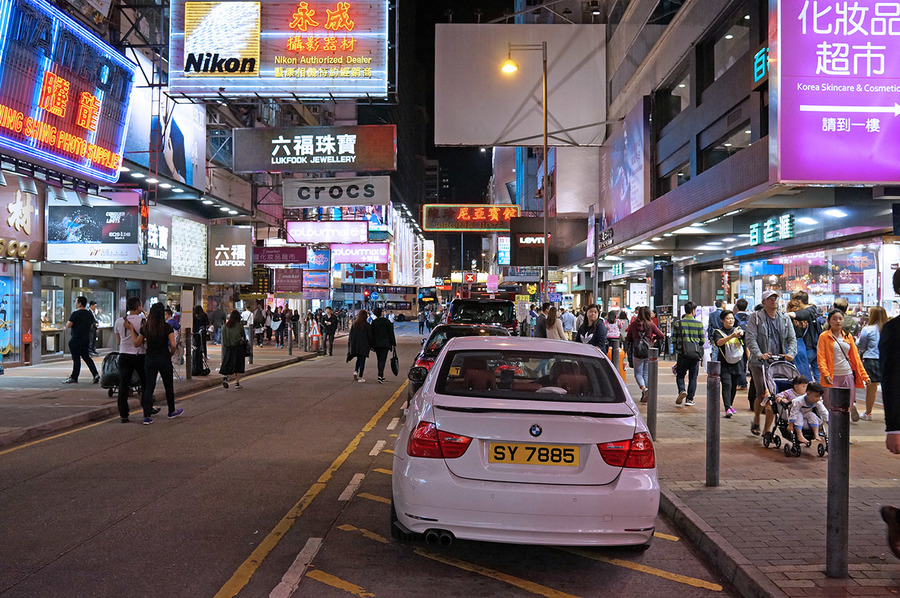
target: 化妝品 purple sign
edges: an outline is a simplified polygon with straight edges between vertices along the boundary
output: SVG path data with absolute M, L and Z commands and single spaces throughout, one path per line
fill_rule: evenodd
M 302 264 L 307 262 L 307 249 L 304 247 L 253 247 L 253 264 Z
M 362 221 L 290 221 L 286 223 L 288 243 L 366 243 L 368 239 L 368 222 Z
M 894 183 L 900 181 L 900 162 L 896 159 L 900 146 L 900 36 L 900 6 L 897 2 L 813 0 L 778 0 L 777 39 L 770 58 L 777 67 L 777 99 L 769 108 L 777 112 L 777 139 L 778 181 L 798 183 Z
M 349 244 L 347 245 L 331 245 L 332 256 L 332 260 L 334 264 L 349 263 L 384 264 L 389 263 L 389 244 Z

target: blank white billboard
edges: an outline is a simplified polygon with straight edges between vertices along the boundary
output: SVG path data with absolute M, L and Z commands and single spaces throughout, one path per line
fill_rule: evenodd
M 541 144 L 543 128 L 541 43 L 546 41 L 548 49 L 548 144 L 555 146 L 571 145 L 598 146 L 604 141 L 606 114 L 606 34 L 604 25 L 437 24 L 436 29 L 435 81 L 435 145 L 525 146 Z M 519 64 L 518 72 L 507 74 L 500 71 L 501 64 L 508 58 L 510 45 L 535 44 L 538 50 L 513 50 L 510 57 Z

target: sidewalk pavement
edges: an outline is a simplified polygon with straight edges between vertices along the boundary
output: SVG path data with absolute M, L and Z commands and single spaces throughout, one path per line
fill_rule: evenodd
M 720 486 L 706 488 L 706 376 L 701 370 L 694 406 L 676 407 L 677 390 L 670 362 L 660 361 L 656 449 L 658 470 L 663 490 L 661 508 L 742 596 L 895 596 L 900 594 L 900 561 L 888 550 L 886 527 L 878 511 L 883 504 L 900 505 L 899 459 L 885 449 L 884 412 L 876 405 L 873 421 L 851 422 L 850 479 L 849 579 L 829 579 L 825 575 L 827 456 L 820 458 L 813 449 L 804 449 L 799 457 L 786 458 L 782 450 L 763 447 L 761 437 L 750 435 L 751 415 L 746 391 L 739 391 L 735 401 L 736 416 L 726 420 L 720 403 Z M 634 396 L 639 396 L 630 368 L 626 375 Z M 864 391 L 857 391 L 857 399 L 864 399 Z
M 110 395 L 107 389 L 91 383 L 92 377 L 83 361 L 78 384 L 63 385 L 62 381 L 72 372 L 72 360 L 68 356 L 39 365 L 5 369 L 0 379 L 0 447 L 28 440 L 87 422 L 118 415 L 116 389 Z M 288 348 L 275 348 L 273 343 L 260 348 L 254 347 L 253 364 L 247 362 L 245 376 L 263 372 L 315 357 L 316 353 L 306 353 L 294 345 L 293 355 L 288 355 Z M 221 359 L 221 347 L 210 343 L 208 347 L 208 362 L 211 373 L 207 376 L 194 376 L 189 380 L 185 378 L 186 370 L 185 364 L 177 368 L 174 384 L 176 398 L 221 384 L 223 378 L 216 372 Z M 157 405 L 164 403 L 164 391 L 161 381 L 157 380 L 155 394 Z M 93 358 L 99 372 L 103 358 L 110 350 L 100 350 L 100 356 Z M 139 408 L 140 398 L 132 395 L 128 400 L 132 410 Z M 339 333 L 338 338 L 347 334 Z
M 700 373 L 695 407 L 675 407 L 677 392 L 670 362 L 660 361 L 658 423 L 655 443 L 662 494 L 661 508 L 740 595 L 749 597 L 854 596 L 895 596 L 900 594 L 900 563 L 887 548 L 885 524 L 880 520 L 879 509 L 883 504 L 900 504 L 900 482 L 896 473 L 900 460 L 885 450 L 883 410 L 876 406 L 874 421 L 851 424 L 851 489 L 849 547 L 850 578 L 830 579 L 825 576 L 826 459 L 805 448 L 800 458 L 787 458 L 781 450 L 763 448 L 760 437 L 749 434 L 751 419 L 746 391 L 739 392 L 735 402 L 736 416 L 721 421 L 720 486 L 705 488 L 706 374 Z M 61 382 L 71 371 L 71 359 L 37 366 L 8 369 L 0 379 L 0 447 L 117 414 L 116 400 L 97 385 L 90 384 L 89 373 L 84 370 L 80 384 L 63 386 Z M 277 368 L 316 356 L 296 349 L 291 357 L 286 350 L 268 346 L 254 349 L 254 364 L 246 366 L 248 375 Z M 210 376 L 175 381 L 176 396 L 182 396 L 222 383 L 215 371 L 220 359 L 220 347 L 209 345 Z M 625 371 L 633 396 L 639 396 L 631 368 Z M 398 335 L 419 337 L 410 331 L 398 330 Z M 131 408 L 139 406 L 136 397 L 130 397 Z M 157 400 L 161 395 L 161 384 L 157 384 Z

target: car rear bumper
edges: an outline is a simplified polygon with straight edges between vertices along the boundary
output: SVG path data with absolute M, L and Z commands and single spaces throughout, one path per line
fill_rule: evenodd
M 469 480 L 453 476 L 440 459 L 394 458 L 393 497 L 398 519 L 410 532 L 423 533 L 429 529 L 447 530 L 461 539 L 524 544 L 611 546 L 644 544 L 652 537 L 659 505 L 659 487 L 656 470 L 624 469 L 615 482 L 602 486 L 526 484 Z

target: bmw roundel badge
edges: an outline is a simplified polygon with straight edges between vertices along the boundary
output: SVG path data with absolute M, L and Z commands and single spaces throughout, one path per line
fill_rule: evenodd
M 536 424 L 535 424 L 530 427 L 529 432 L 531 436 L 536 437 L 540 436 L 542 433 L 542 429 L 540 425 Z

